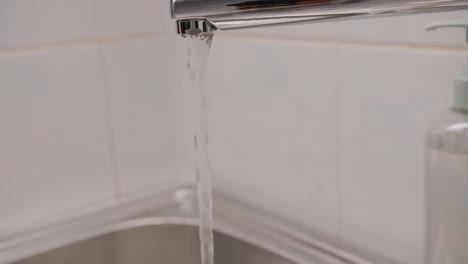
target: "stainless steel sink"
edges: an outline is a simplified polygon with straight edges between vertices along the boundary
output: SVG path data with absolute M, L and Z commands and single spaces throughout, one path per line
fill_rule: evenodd
M 93 264 L 146 264 L 165 263 L 196 264 L 200 263 L 198 229 L 192 226 L 176 225 L 153 225 L 151 226 L 143 226 L 115 232 L 66 246 L 32 257 L 13 263 L 20 264 Z M 251 264 L 255 263 L 264 264 L 290 264 L 294 263 L 263 249 L 221 233 L 215 233 L 216 247 L 215 262 L 222 264 Z
M 128 264 L 162 263 L 167 264 L 200 264 L 198 232 L 198 213 L 194 188 L 192 182 L 182 182 L 126 197 L 110 201 L 101 205 L 34 223 L 30 226 L 24 226 L 16 230 L 0 231 L 0 264 Z M 371 254 L 337 239 L 292 223 L 287 220 L 250 205 L 231 198 L 215 191 L 214 196 L 215 258 L 217 264 L 248 264 L 252 263 L 285 264 L 396 264 L 396 262 Z

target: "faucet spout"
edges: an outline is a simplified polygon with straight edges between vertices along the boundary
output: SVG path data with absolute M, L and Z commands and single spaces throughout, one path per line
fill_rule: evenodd
M 210 22 L 204 19 L 197 19 L 191 18 L 193 19 L 186 19 L 178 20 L 177 23 L 177 33 L 181 35 L 200 35 L 200 34 L 212 32 L 216 30 L 216 27 L 210 23 Z
M 178 21 L 178 32 L 188 32 L 192 29 L 203 30 L 206 25 L 206 30 L 224 30 L 292 23 L 323 21 L 352 18 L 363 18 L 390 15 L 414 14 L 468 9 L 468 0 L 463 0 L 172 0 L 172 17 Z

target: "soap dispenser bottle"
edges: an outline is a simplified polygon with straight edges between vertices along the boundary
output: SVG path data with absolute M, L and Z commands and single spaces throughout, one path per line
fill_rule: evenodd
M 468 64 L 463 71 L 457 76 L 454 83 L 453 99 L 453 105 L 441 120 L 435 122 L 426 139 L 426 243 L 425 264 L 468 264 Z M 468 20 L 440 22 L 428 25 L 427 30 L 450 27 L 460 27 L 466 29 L 468 43 Z

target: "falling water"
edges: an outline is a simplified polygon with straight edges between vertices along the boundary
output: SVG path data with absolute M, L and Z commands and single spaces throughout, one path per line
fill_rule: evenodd
M 188 71 L 190 75 L 191 87 L 192 106 L 194 130 L 194 148 L 196 160 L 196 170 L 197 190 L 200 224 L 199 231 L 201 247 L 201 252 L 202 264 L 214 264 L 214 252 L 212 222 L 212 191 L 211 174 L 207 146 L 208 142 L 207 117 L 207 105 L 203 81 L 204 72 L 213 36 L 211 32 L 197 35 L 184 35 L 186 43 L 187 55 L 188 59 L 187 63 Z

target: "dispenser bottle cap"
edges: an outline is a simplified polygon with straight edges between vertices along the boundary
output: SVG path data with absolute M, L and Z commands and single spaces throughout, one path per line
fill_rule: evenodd
M 466 65 L 462 72 L 455 78 L 454 97 L 454 108 L 458 110 L 468 111 L 468 65 Z M 426 27 L 427 30 L 435 30 L 441 28 L 465 28 L 466 40 L 468 44 L 468 19 L 463 19 L 461 20 L 455 20 L 441 21 L 428 24 Z

